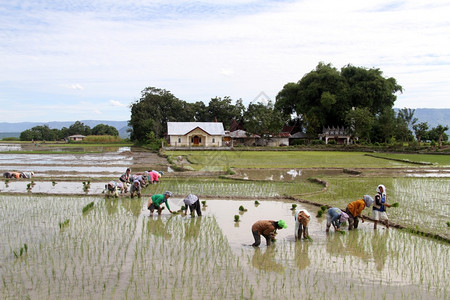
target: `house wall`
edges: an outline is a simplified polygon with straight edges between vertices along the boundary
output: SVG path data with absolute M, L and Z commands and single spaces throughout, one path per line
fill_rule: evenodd
M 214 146 L 218 147 L 222 146 L 222 135 L 209 135 L 200 129 L 196 129 L 187 135 L 173 135 L 169 136 L 169 142 L 171 146 L 194 146 L 193 140 L 195 136 L 199 137 L 201 140 L 198 145 L 199 146 L 210 147 Z

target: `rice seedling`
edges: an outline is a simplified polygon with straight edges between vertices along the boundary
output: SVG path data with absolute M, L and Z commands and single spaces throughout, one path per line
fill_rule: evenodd
M 238 215 L 234 215 L 234 222 L 240 222 L 240 216 Z
M 296 209 L 297 205 L 298 204 L 292 204 L 292 206 L 290 210 L 294 211 Z
M 207 200 L 202 200 L 201 202 L 203 207 L 206 207 L 207 206 L 206 201 Z
M 391 207 L 399 207 L 399 203 L 397 202 L 396 202 L 392 204 Z
M 323 212 L 325 212 L 321 209 L 317 211 L 317 215 L 316 216 L 317 218 L 321 218 L 323 216 Z
M 241 212 L 245 212 L 249 210 L 247 209 L 243 206 L 241 206 L 243 205 L 239 206 L 239 211 Z
M 64 220 L 66 221 L 60 222 L 59 223 L 59 228 L 62 229 L 67 226 L 69 225 L 70 220 L 68 219 Z
M 84 214 L 86 213 L 93 208 L 94 204 L 93 200 L 92 202 L 91 202 L 82 208 L 82 213 Z
M 256 206 L 260 205 L 260 203 L 257 199 L 256 201 L 255 199 L 254 204 Z

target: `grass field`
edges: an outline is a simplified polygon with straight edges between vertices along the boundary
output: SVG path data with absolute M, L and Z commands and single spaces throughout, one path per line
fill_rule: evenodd
M 418 166 L 404 162 L 394 161 L 367 156 L 362 152 L 313 151 L 167 151 L 166 154 L 170 156 L 174 161 L 177 156 L 186 157 L 195 170 L 202 170 L 221 171 L 230 168 L 395 168 L 413 166 Z M 439 166 L 446 166 L 450 165 L 449 156 L 440 155 L 388 154 L 383 154 L 384 157 L 390 157 L 394 158 L 399 157 L 406 159 L 430 162 Z

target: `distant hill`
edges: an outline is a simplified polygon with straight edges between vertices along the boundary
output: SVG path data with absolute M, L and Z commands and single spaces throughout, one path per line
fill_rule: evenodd
M 417 123 L 426 122 L 428 123 L 430 129 L 439 125 L 448 126 L 450 127 L 450 109 L 437 109 L 421 108 L 417 108 L 414 113 L 414 117 L 418 119 Z M 446 132 L 450 137 L 450 129 Z M 397 112 L 400 110 L 396 107 L 395 110 Z
M 0 122 L 0 137 L 19 137 L 21 132 L 32 128 L 36 126 L 41 126 L 46 125 L 52 129 L 60 129 L 64 127 L 69 127 L 76 122 L 74 121 L 54 121 L 50 122 L 24 122 L 14 123 Z M 129 133 L 127 132 L 128 126 L 128 121 L 114 121 L 92 120 L 80 120 L 80 122 L 92 128 L 99 124 L 103 124 L 115 127 L 119 132 L 119 136 L 122 138 L 129 138 Z

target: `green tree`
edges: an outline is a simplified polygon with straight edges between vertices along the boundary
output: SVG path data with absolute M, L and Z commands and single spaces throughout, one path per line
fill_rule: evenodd
M 185 102 L 178 99 L 173 94 L 166 90 L 153 87 L 147 87 L 142 91 L 140 100 L 131 105 L 131 116 L 129 124 L 131 126 L 130 139 L 134 141 L 145 142 L 150 132 L 154 132 L 156 137 L 163 137 L 165 132 L 167 131 L 167 121 L 189 121 L 192 117 L 185 108 L 189 106 Z
M 442 147 L 442 142 L 448 140 L 448 136 L 445 132 L 450 128 L 448 126 L 438 125 L 430 130 L 428 133 L 428 138 L 438 143 L 439 147 Z
M 230 122 L 233 118 L 237 119 L 241 118 L 243 113 L 241 110 L 243 107 L 241 99 L 237 101 L 238 105 L 233 105 L 232 102 L 233 100 L 227 96 L 223 98 L 223 99 L 219 97 L 213 98 L 210 101 L 207 108 L 207 120 L 205 121 L 212 122 L 216 121 L 223 122 Z
M 274 109 L 273 103 L 270 100 L 266 106 L 264 103 L 259 102 L 255 104 L 250 103 L 244 115 L 244 122 L 246 131 L 253 134 L 257 134 L 266 139 L 273 135 L 277 135 L 280 133 L 284 123 L 283 118 L 281 112 Z
M 422 140 L 427 134 L 428 129 L 429 127 L 427 122 L 420 122 L 422 123 L 415 124 L 414 123 L 413 128 L 419 147 Z
M 326 126 L 345 126 L 347 113 L 353 108 L 367 108 L 372 117 L 379 115 L 392 107 L 396 98 L 395 92 L 402 92 L 402 87 L 396 83 L 395 78 L 384 78 L 380 69 L 367 69 L 350 65 L 345 66 L 339 71 L 330 64 L 320 62 L 315 69 L 304 76 L 299 82 L 286 84 L 277 96 L 276 109 L 282 111 L 284 115 L 295 113 L 302 118 L 308 135 L 314 138 Z
M 20 135 L 20 139 L 25 141 L 26 140 L 54 141 L 58 139 L 58 130 L 56 129 L 50 129 L 47 125 L 44 125 L 40 126 L 36 126 L 28 130 L 23 131 Z
M 358 108 L 352 109 L 347 112 L 346 119 L 346 125 L 349 131 L 353 138 L 357 137 L 370 143 L 370 135 L 374 121 L 374 118 L 370 112 L 369 108 L 365 107 L 366 108 Z
M 90 127 L 79 121 L 76 121 L 75 123 L 70 126 L 69 127 L 67 132 L 69 136 L 72 135 L 76 135 L 78 134 L 88 136 L 86 135 L 90 135 L 91 130 Z
M 93 135 L 105 135 L 118 136 L 119 134 L 118 130 L 114 127 L 109 125 L 103 124 L 98 124 L 92 128 L 91 133 Z

